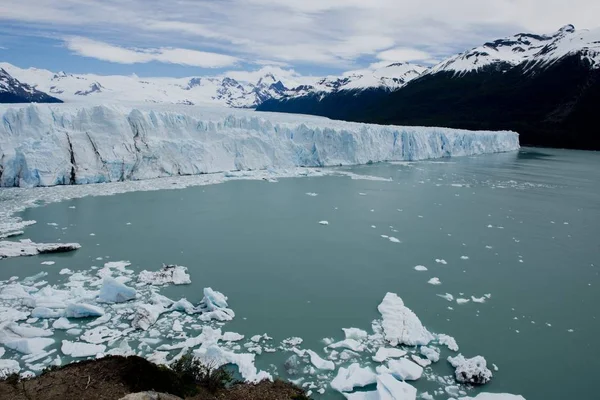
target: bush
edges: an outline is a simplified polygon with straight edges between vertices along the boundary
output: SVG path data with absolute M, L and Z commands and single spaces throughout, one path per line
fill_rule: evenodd
M 172 365 L 172 369 L 177 375 L 180 380 L 182 385 L 187 393 L 192 394 L 197 393 L 197 385 L 213 393 L 226 388 L 234 381 L 233 377 L 229 371 L 222 367 L 215 368 L 215 365 L 204 365 L 189 352 Z

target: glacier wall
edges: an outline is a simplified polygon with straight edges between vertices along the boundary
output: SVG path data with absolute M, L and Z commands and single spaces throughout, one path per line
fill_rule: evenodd
M 15 186 L 24 187 L 96 183 L 209 173 L 236 170 L 249 170 L 303 166 L 314 167 L 361 164 L 370 162 L 414 160 L 509 151 L 519 149 L 518 133 L 510 132 L 481 132 L 440 128 L 385 126 L 334 121 L 318 117 L 287 114 L 263 113 L 242 110 L 214 109 L 176 105 L 104 106 L 61 104 L 31 104 L 33 105 L 0 106 L 0 186 L 9 187 Z

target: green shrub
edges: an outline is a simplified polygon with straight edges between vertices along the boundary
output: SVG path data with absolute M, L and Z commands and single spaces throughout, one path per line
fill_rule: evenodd
M 186 393 L 193 394 L 197 393 L 197 387 L 199 386 L 213 393 L 226 388 L 234 381 L 232 374 L 229 371 L 222 367 L 217 368 L 213 365 L 207 364 L 203 364 L 189 352 L 171 366 L 173 371 L 177 374 Z

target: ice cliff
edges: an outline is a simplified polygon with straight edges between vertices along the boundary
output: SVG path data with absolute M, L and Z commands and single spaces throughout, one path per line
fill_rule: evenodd
M 317 117 L 285 114 L 257 113 L 242 110 L 216 109 L 177 105 L 103 106 L 64 104 L 0 105 L 0 186 L 19 186 L 24 187 L 95 183 L 209 173 L 234 170 L 281 169 L 299 166 L 315 167 L 360 164 L 383 161 L 414 160 L 509 151 L 519 149 L 518 135 L 513 132 L 479 132 L 438 128 L 386 126 L 335 121 Z

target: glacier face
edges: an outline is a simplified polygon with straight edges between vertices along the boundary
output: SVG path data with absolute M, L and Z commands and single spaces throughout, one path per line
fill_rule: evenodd
M 24 187 L 95 183 L 145 179 L 182 175 L 191 175 L 224 171 L 289 168 L 299 166 L 315 167 L 360 164 L 383 161 L 415 160 L 508 151 L 519 149 L 518 134 L 511 132 L 480 132 L 439 128 L 385 126 L 328 120 L 324 118 L 292 114 L 256 113 L 252 111 L 169 105 L 113 105 L 33 104 L 13 106 L 0 106 L 0 186 L 9 187 L 15 186 Z

